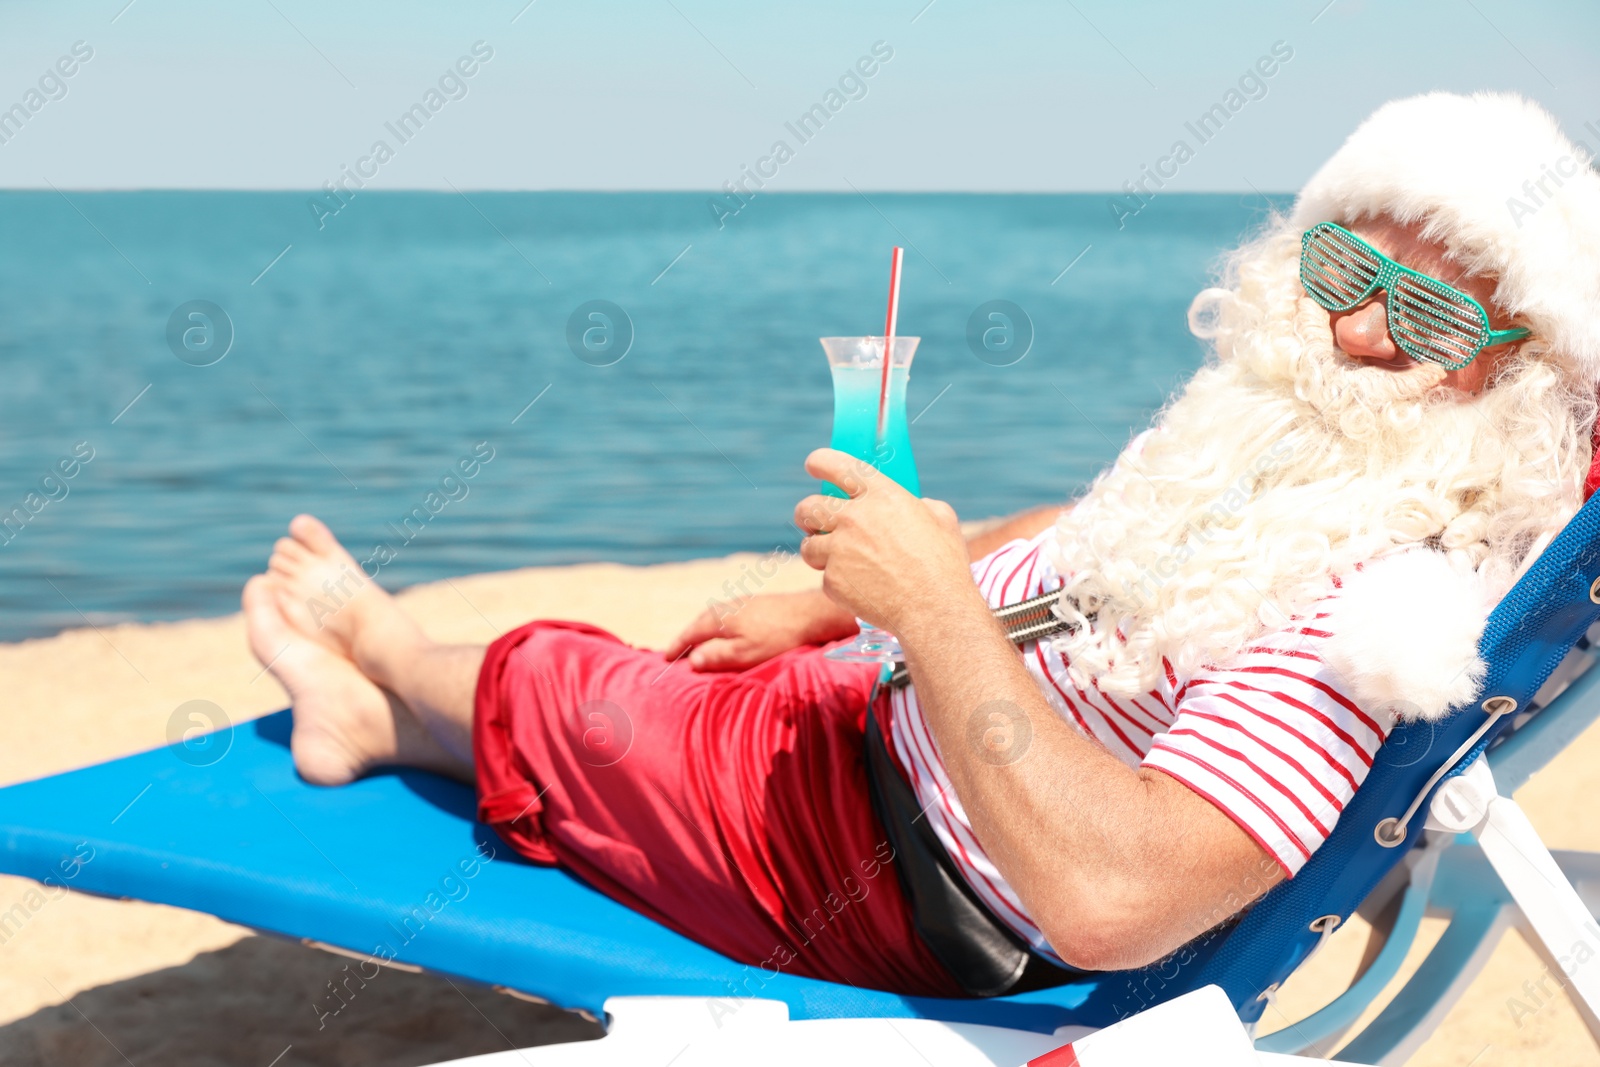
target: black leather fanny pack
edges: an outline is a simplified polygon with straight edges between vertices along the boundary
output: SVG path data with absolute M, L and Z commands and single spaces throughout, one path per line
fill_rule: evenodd
M 1086 973 L 1067 969 L 1036 954 L 994 916 L 970 888 L 924 816 L 915 793 L 891 757 L 873 711 L 869 707 L 865 737 L 866 766 L 872 805 L 895 852 L 895 870 L 911 907 L 914 925 L 926 944 L 970 996 L 988 997 L 1064 984 Z

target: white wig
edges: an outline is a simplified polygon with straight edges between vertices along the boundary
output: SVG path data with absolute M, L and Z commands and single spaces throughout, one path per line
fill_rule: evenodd
M 1224 662 L 1253 639 L 1331 591 L 1335 577 L 1402 545 L 1427 545 L 1445 552 L 1459 569 L 1477 571 L 1501 594 L 1530 550 L 1576 511 L 1589 462 L 1595 393 L 1537 339 L 1526 341 L 1482 394 L 1474 397 L 1443 385 L 1443 369 L 1424 364 L 1402 375 L 1359 365 L 1335 349 L 1328 314 L 1306 296 L 1298 280 L 1299 225 L 1282 219 L 1227 260 L 1221 288 L 1202 292 L 1189 312 L 1193 331 L 1212 342 L 1214 356 L 1158 418 L 1155 428 L 1119 459 L 1057 524 L 1053 562 L 1066 579 L 1061 611 L 1083 625 L 1057 642 L 1075 672 L 1111 693 L 1135 695 L 1155 687 L 1164 658 L 1182 678 L 1205 664 Z

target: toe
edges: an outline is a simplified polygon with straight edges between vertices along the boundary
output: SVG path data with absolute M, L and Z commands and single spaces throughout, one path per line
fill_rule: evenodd
M 317 555 L 328 555 L 338 550 L 340 545 L 330 529 L 320 520 L 310 514 L 300 514 L 291 521 L 289 530 L 295 540 Z
M 274 589 L 274 608 L 292 627 L 301 628 L 309 619 L 307 604 L 297 594 L 297 588 L 279 582 Z
M 280 554 L 274 554 L 268 562 L 268 575 L 280 581 L 292 582 L 304 573 L 305 568 L 303 562 Z
M 349 644 L 339 628 L 345 617 L 340 615 L 340 608 L 319 594 L 308 597 L 300 595 L 294 585 L 276 581 L 272 592 L 275 610 L 294 637 L 303 638 L 344 658 L 350 658 Z
M 262 600 L 271 596 L 271 580 L 265 575 L 259 574 L 252 577 L 245 583 L 241 595 L 241 607 L 248 616 L 254 606 L 258 605 Z
M 280 563 L 291 569 L 296 569 L 311 558 L 311 553 L 302 543 L 292 538 L 279 538 L 274 544 L 270 563 Z
M 279 609 L 272 581 L 267 576 L 258 574 L 246 583 L 241 598 L 251 650 L 262 664 L 271 663 L 292 639 L 292 631 Z

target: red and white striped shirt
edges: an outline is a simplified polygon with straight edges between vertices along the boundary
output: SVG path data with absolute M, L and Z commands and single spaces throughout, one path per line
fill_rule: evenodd
M 1339 815 L 1365 777 L 1389 728 L 1341 691 L 1339 680 L 1320 655 L 1331 633 L 1322 628 L 1335 593 L 1280 629 L 1258 638 L 1224 667 L 1209 667 L 1182 679 L 1167 662 L 1159 686 L 1137 698 L 1114 697 L 1072 683 L 1065 658 L 1045 641 L 1022 646 L 1021 657 L 1049 703 L 1059 714 L 1131 767 L 1153 767 L 1177 779 L 1227 814 L 1292 876 L 1329 835 Z M 891 691 L 888 745 L 912 784 L 931 826 L 974 891 L 1000 919 L 1037 951 L 1054 959 L 1055 954 L 979 843 L 954 789 L 911 685 Z M 991 607 L 1003 607 L 1060 587 L 1062 582 L 1042 552 L 1053 528 L 1030 540 L 1013 540 L 972 565 L 973 576 Z

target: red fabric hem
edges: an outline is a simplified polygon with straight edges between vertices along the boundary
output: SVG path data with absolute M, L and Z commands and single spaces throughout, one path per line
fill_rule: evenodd
M 524 857 L 539 864 L 554 865 L 560 862 L 543 825 L 541 792 L 549 784 L 536 786 L 532 771 L 514 744 L 507 715 L 512 705 L 501 699 L 511 658 L 534 631 L 554 626 L 616 639 L 607 630 L 579 621 L 537 620 L 507 632 L 489 645 L 480 671 L 475 692 L 472 744 L 478 797 L 478 820 L 488 825 Z

